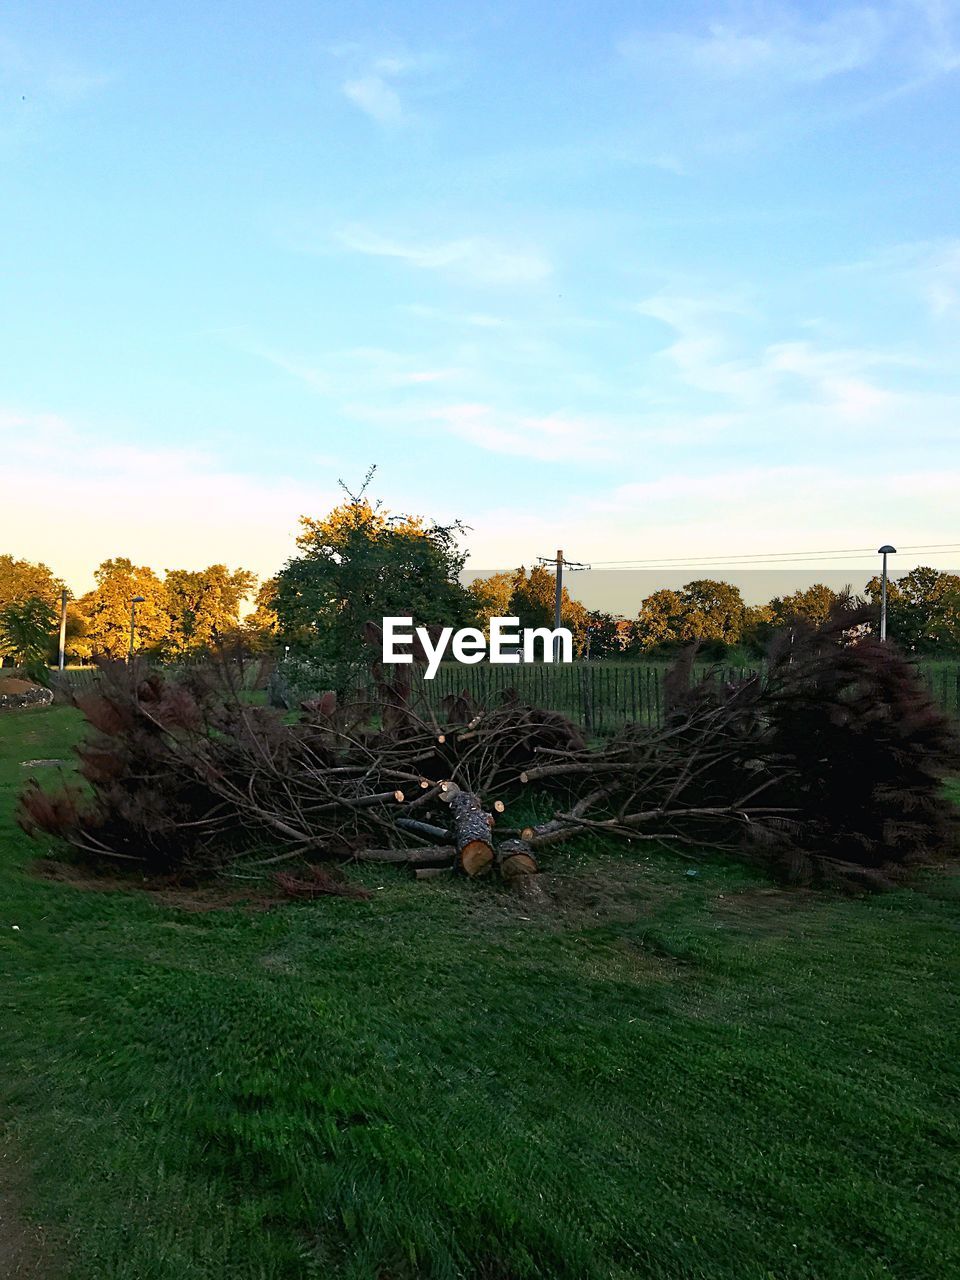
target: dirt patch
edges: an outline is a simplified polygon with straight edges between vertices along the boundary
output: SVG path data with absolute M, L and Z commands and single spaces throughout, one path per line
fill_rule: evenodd
M 583 871 L 576 874 L 544 874 L 543 879 L 557 911 L 570 923 L 598 922 L 623 923 L 648 914 L 666 901 L 677 898 L 680 888 L 645 878 L 642 865 L 625 868 L 619 863 L 610 867 Z
M 8 677 L 0 679 L 0 695 L 20 695 L 29 693 L 39 688 L 35 683 L 18 678 Z
M 41 879 L 89 892 L 132 892 L 143 893 L 159 905 L 195 913 L 241 908 L 250 912 L 265 911 L 280 905 L 289 905 L 291 900 L 288 896 L 265 889 L 238 889 L 214 882 L 197 885 L 185 884 L 181 881 L 159 877 L 138 878 L 107 873 L 96 874 L 67 862 L 51 859 L 37 859 L 29 866 L 30 873 Z
M 61 1268 L 55 1264 L 50 1243 L 43 1228 L 29 1221 L 25 1212 L 22 1194 L 23 1174 L 6 1149 L 0 1148 L 0 1275 L 11 1280 L 50 1280 L 61 1273 Z

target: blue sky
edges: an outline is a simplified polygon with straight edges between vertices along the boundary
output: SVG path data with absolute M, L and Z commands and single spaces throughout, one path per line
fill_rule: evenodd
M 268 574 L 290 554 L 298 516 L 333 503 L 338 476 L 357 484 L 369 463 L 379 463 L 376 490 L 393 508 L 466 521 L 474 567 L 510 566 L 561 546 L 583 561 L 956 541 L 960 464 L 960 167 L 957 162 L 960 11 L 936 0 L 870 5 L 539 3 L 48 4 L 33 2 L 0 10 L 0 447 L 4 470 L 0 549 L 48 561 L 80 589 L 101 557 L 123 553 L 161 568 L 223 560 Z

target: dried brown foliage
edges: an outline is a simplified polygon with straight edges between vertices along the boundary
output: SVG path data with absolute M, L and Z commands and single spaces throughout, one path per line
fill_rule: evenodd
M 868 638 L 855 640 L 854 620 L 848 616 L 819 630 L 794 624 L 773 651 L 765 674 L 734 684 L 711 678 L 692 684 L 692 657 L 686 654 L 669 681 L 669 714 L 662 730 L 632 725 L 600 748 L 587 747 L 575 726 L 558 714 L 522 705 L 510 694 L 497 707 L 481 708 L 464 692 L 449 699 L 442 724 L 414 698 L 405 673 L 381 672 L 371 700 L 347 704 L 330 692 L 303 704 L 293 725 L 274 710 L 249 704 L 236 685 L 235 667 L 222 663 L 168 677 L 119 666 L 105 671 L 99 693 L 78 700 L 92 730 L 78 754 L 89 796 L 73 785 L 54 795 L 29 786 L 22 797 L 20 819 L 27 831 L 59 835 L 90 861 L 133 861 L 149 872 L 210 872 L 241 856 L 269 866 L 280 862 L 373 859 L 423 866 L 452 861 L 449 789 L 471 792 L 492 817 L 526 784 L 549 790 L 555 798 L 554 818 L 534 828 L 497 829 L 496 837 L 521 838 L 534 850 L 590 831 L 628 840 L 664 840 L 681 847 L 720 846 L 757 859 L 795 881 L 881 884 L 943 853 L 953 843 L 953 812 L 943 793 L 942 779 L 960 766 L 956 737 L 908 661 Z M 303 896 L 347 891 L 337 879 L 287 877 L 285 891 Z

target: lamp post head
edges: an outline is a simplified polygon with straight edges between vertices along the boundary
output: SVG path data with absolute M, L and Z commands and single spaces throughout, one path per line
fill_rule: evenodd
M 131 604 L 141 603 L 145 602 L 145 597 L 141 596 L 135 596 L 131 598 Z
M 878 549 L 878 553 L 883 555 L 896 553 L 896 548 L 889 544 L 885 544 Z

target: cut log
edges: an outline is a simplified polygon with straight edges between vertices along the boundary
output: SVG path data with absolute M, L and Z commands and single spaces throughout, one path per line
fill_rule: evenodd
M 490 835 L 492 821 L 491 816 L 485 812 L 478 797 L 470 792 L 458 791 L 448 800 L 459 868 L 466 874 L 472 877 L 490 870 L 495 857 Z
M 456 853 L 451 845 L 431 848 L 401 849 L 374 848 L 357 850 L 350 855 L 353 860 L 364 862 L 404 865 L 412 867 L 452 867 L 455 862 Z
M 432 824 L 409 818 L 397 818 L 394 825 L 402 830 L 415 834 L 434 841 L 448 842 L 450 838 L 450 833 L 448 829 Z
M 532 848 L 525 840 L 513 839 L 502 842 L 497 854 L 497 862 L 501 877 L 509 883 L 518 877 L 537 874 L 539 868 Z

